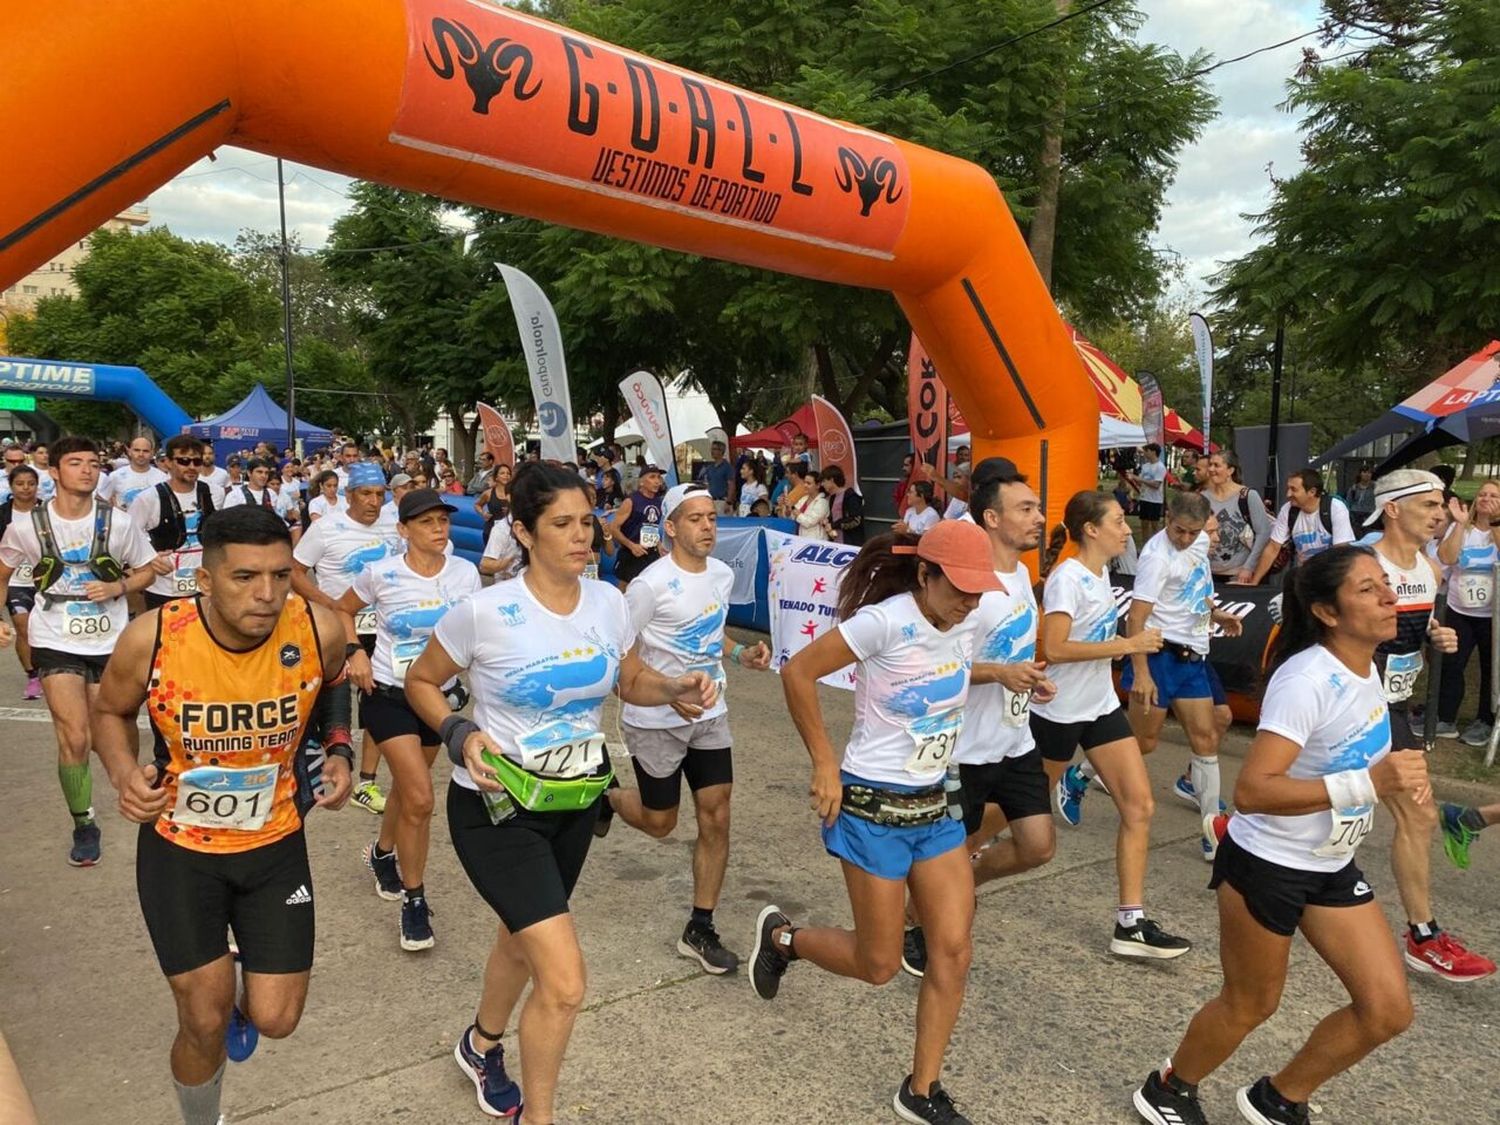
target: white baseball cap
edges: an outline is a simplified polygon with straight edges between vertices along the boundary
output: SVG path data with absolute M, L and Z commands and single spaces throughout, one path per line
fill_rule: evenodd
M 671 519 L 676 509 L 683 503 L 688 500 L 699 496 L 711 499 L 708 489 L 702 484 L 694 482 L 675 485 L 667 491 L 662 502 L 662 511 L 663 519 Z
M 1383 516 L 1384 504 L 1433 491 L 1444 492 L 1446 487 L 1441 478 L 1428 471 L 1413 469 L 1397 469 L 1382 476 L 1374 482 L 1374 511 L 1366 520 L 1364 526 L 1372 526 Z

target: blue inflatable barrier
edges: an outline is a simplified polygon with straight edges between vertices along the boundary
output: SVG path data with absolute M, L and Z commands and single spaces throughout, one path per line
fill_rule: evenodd
M 69 397 L 123 403 L 129 407 L 164 440 L 183 431 L 194 421 L 140 368 L 21 357 L 0 357 L 0 390 L 20 392 L 46 398 Z

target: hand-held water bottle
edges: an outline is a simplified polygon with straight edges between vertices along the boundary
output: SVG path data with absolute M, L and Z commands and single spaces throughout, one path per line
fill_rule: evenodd
M 947 814 L 950 819 L 961 822 L 964 818 L 964 811 L 961 795 L 962 784 L 958 765 L 949 763 L 942 784 L 947 800 Z

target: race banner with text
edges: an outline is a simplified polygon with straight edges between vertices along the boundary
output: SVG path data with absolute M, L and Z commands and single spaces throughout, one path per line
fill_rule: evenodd
M 530 378 L 541 438 L 542 459 L 571 463 L 577 457 L 566 367 L 559 325 L 553 307 L 543 291 L 527 274 L 502 263 L 496 263 L 507 288 L 515 317 Z
M 486 450 L 492 455 L 494 465 L 515 465 L 515 453 L 513 439 L 510 428 L 495 408 L 483 402 L 476 402 L 476 409 L 480 423 L 480 430 Z
M 1203 314 L 1191 313 L 1190 324 L 1200 376 L 1203 406 L 1203 450 L 1206 455 L 1210 450 L 1210 438 L 1213 384 L 1214 348 L 1209 324 Z
M 1136 377 L 1140 390 L 1142 406 L 1142 428 L 1147 442 L 1165 447 L 1165 424 L 1163 395 L 1159 383 L 1150 372 L 1139 372 Z
M 854 441 L 847 422 L 839 410 L 822 397 L 815 395 L 810 398 L 817 435 L 820 468 L 825 470 L 836 465 L 843 471 L 847 486 L 862 494 L 862 490 L 859 485 Z
M 772 668 L 778 672 L 787 660 L 837 624 L 837 596 L 843 573 L 857 553 L 857 549 L 826 541 L 812 540 L 772 530 L 765 531 L 770 570 L 768 584 L 771 631 Z M 855 683 L 855 665 L 850 665 L 823 678 L 822 683 L 852 690 Z
M 924 479 L 919 466 L 926 463 L 946 473 L 947 449 L 952 415 L 948 390 L 917 336 L 913 333 L 910 340 L 908 363 L 908 414 L 914 460 L 911 482 Z
M 664 389 L 658 377 L 650 372 L 639 369 L 621 381 L 619 387 L 643 436 L 651 456 L 651 462 L 665 471 L 669 488 L 679 483 L 675 457 L 675 451 Z

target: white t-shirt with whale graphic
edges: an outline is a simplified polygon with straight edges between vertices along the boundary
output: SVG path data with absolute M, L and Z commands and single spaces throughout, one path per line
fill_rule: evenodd
M 1213 586 L 1208 554 L 1209 536 L 1203 532 L 1185 549 L 1177 549 L 1164 530 L 1155 534 L 1141 551 L 1132 593 L 1133 599 L 1153 604 L 1145 626 L 1161 630 L 1165 641 L 1186 646 L 1203 655 L 1209 653 Z
M 412 571 L 404 555 L 362 570 L 355 577 L 350 587 L 359 599 L 376 612 L 375 646 L 371 661 L 375 682 L 390 686 L 403 686 L 406 671 L 421 654 L 437 624 L 454 605 L 479 592 L 483 586 L 476 566 L 464 558 L 448 556 L 440 573 L 427 578 Z
M 1068 558 L 1048 576 L 1043 596 L 1043 614 L 1062 613 L 1071 618 L 1068 640 L 1094 644 L 1115 639 L 1118 631 L 1118 613 L 1113 589 L 1107 572 L 1097 574 L 1088 570 L 1077 558 Z M 1035 714 L 1056 723 L 1088 722 L 1106 715 L 1120 706 L 1113 684 L 1110 659 L 1049 664 L 1048 673 L 1057 688 L 1056 696 L 1047 703 L 1034 703 L 1031 708 Z
M 962 728 L 977 628 L 973 612 L 961 623 L 941 632 L 926 619 L 910 592 L 862 608 L 837 627 L 859 663 L 856 681 L 853 725 L 841 769 L 872 782 L 906 786 L 930 786 L 942 779 Z
M 1019 567 L 1010 573 L 996 571 L 1004 590 L 985 592 L 970 617 L 977 629 L 973 660 L 983 663 L 1017 663 L 1035 660 L 1038 620 L 1037 605 L 1027 570 Z M 998 682 L 971 685 L 965 711 L 965 720 L 954 759 L 961 764 L 972 765 L 996 762 L 1028 753 L 1036 746 L 1029 725 L 1029 707 L 1026 697 L 1017 697 Z
M 580 580 L 580 601 L 566 616 L 547 609 L 533 596 L 523 576 L 495 584 L 448 610 L 432 633 L 434 638 L 467 675 L 474 702 L 474 721 L 499 744 L 506 758 L 535 769 L 540 754 L 550 745 L 576 743 L 600 732 L 603 703 L 615 686 L 623 657 L 637 640 L 622 592 L 600 581 Z M 455 767 L 452 780 L 467 788 L 477 789 L 465 768 Z
M 694 671 L 704 671 L 720 684 L 717 702 L 694 721 L 702 722 L 727 713 L 722 660 L 725 625 L 734 578 L 732 569 L 718 558 L 707 558 L 705 571 L 696 573 L 683 570 L 669 554 L 656 561 L 628 585 L 625 596 L 640 643 L 640 657 L 646 665 L 672 678 Z M 692 725 L 670 706 L 644 707 L 627 703 L 622 706 L 622 722 L 644 729 L 666 729 Z

